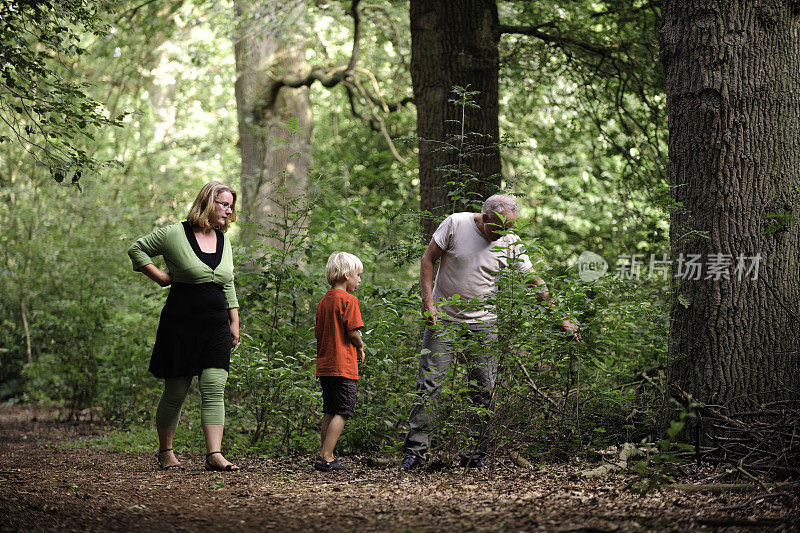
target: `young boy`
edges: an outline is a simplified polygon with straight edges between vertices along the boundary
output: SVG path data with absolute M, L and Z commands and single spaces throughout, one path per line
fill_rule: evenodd
M 358 363 L 364 361 L 365 354 L 360 329 L 364 327 L 360 312 L 358 299 L 352 293 L 360 284 L 363 265 L 357 256 L 344 252 L 335 252 L 329 258 L 326 265 L 326 276 L 331 288 L 320 301 L 316 309 L 315 335 L 317 342 L 317 358 L 316 375 L 321 382 L 323 401 L 323 415 L 321 434 L 321 448 L 313 466 L 316 470 L 325 472 L 345 469 L 333 455 L 334 448 L 347 419 L 354 414 L 358 375 Z

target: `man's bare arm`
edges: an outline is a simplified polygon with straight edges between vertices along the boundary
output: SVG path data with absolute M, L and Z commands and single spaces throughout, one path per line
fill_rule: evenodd
M 549 292 L 543 279 L 534 273 L 535 272 L 531 269 L 532 276 L 527 282 L 529 286 L 541 288 L 537 292 L 537 298 L 551 307 L 555 305 L 550 292 Z M 580 333 L 578 333 L 579 327 L 563 318 L 559 328 L 564 331 L 573 333 L 573 339 L 577 342 L 583 342 Z
M 444 252 L 432 238 L 421 259 L 420 270 L 420 280 L 422 303 L 422 310 L 427 322 L 431 325 L 436 323 L 436 316 L 437 310 L 434 303 L 433 296 L 433 279 L 434 263 L 440 259 Z
M 552 306 L 556 304 L 552 301 L 552 296 L 549 292 L 543 279 L 534 273 L 527 283 L 528 285 L 534 287 L 541 287 L 541 289 L 537 291 L 537 298 L 541 301 L 546 302 L 548 306 Z M 533 269 L 529 271 L 533 274 Z

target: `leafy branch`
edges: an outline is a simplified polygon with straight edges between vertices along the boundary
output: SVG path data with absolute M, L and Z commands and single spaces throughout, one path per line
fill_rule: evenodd
M 35 159 L 37 165 L 47 167 L 53 179 L 60 183 L 69 178 L 72 183 L 77 184 L 85 170 L 97 170 L 110 162 L 97 160 L 80 147 L 79 138 L 84 137 L 91 138 L 96 131 L 108 126 L 121 126 L 122 115 L 115 117 L 105 117 L 102 105 L 87 94 L 87 85 L 66 81 L 59 72 L 60 57 L 79 57 L 87 51 L 79 45 L 83 32 L 99 35 L 108 34 L 107 26 L 100 20 L 106 6 L 101 0 L 88 0 L 44 1 L 16 0 L 0 5 L 0 119 L 14 137 L 0 134 L 0 142 L 17 142 Z

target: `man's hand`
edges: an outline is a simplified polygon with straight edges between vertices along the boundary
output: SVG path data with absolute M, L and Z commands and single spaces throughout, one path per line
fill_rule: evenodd
M 578 343 L 582 343 L 582 338 L 579 332 L 580 327 L 566 320 L 564 320 L 559 328 L 563 331 L 573 333 L 572 339 Z
M 357 348 L 358 359 L 359 363 L 363 363 L 365 358 L 365 348 L 363 344 L 361 344 L 363 345 Z
M 422 313 L 425 320 L 427 324 L 431 326 L 435 325 L 438 319 L 436 314 L 438 313 L 437 309 L 434 305 L 430 304 L 423 304 L 423 308 Z
M 437 310 L 434 301 L 432 292 L 433 286 L 433 277 L 434 263 L 440 259 L 444 252 L 439 246 L 433 238 L 429 244 L 421 259 L 420 268 L 420 278 L 422 305 L 422 315 L 428 325 L 431 326 L 435 325 L 437 321 Z

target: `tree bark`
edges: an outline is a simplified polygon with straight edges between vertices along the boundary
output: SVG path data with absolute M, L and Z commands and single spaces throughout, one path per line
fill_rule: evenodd
M 254 3 L 248 0 L 238 0 L 234 3 L 238 24 L 238 37 L 235 43 L 236 66 L 238 75 L 235 85 L 238 117 L 239 145 L 242 159 L 240 209 L 245 220 L 270 230 L 266 233 L 247 226 L 242 233 L 243 242 L 263 241 L 274 245 L 281 236 L 276 233 L 275 224 L 281 224 L 287 212 L 299 208 L 307 188 L 310 159 L 310 143 L 312 128 L 312 113 L 308 87 L 294 89 L 283 87 L 270 105 L 265 103 L 276 78 L 306 76 L 309 67 L 305 60 L 305 50 L 300 42 L 292 42 L 292 35 L 278 35 L 264 29 L 264 4 L 259 4 L 255 10 Z M 282 8 L 277 4 L 270 8 L 277 13 Z
M 465 190 L 467 198 L 478 203 L 499 189 L 501 176 L 498 117 L 499 36 L 497 7 L 494 0 L 410 0 L 410 21 L 412 41 L 411 75 L 417 112 L 417 129 L 419 140 L 419 169 L 421 209 L 432 216 L 422 218 L 423 239 L 427 242 L 441 216 L 452 211 L 453 201 L 448 194 L 457 188 L 448 182 L 459 178 L 441 170 L 446 165 L 462 166 L 470 170 L 459 175 L 462 180 L 474 174 L 475 179 L 468 182 Z M 480 92 L 474 98 L 480 109 L 466 108 L 465 131 L 477 134 L 469 140 L 476 152 L 460 159 L 457 152 L 441 150 L 441 142 L 458 143 L 457 136 L 461 134 L 461 109 L 449 102 L 453 85 Z
M 767 401 L 798 400 L 800 357 L 796 331 L 800 328 L 800 281 L 797 270 L 800 253 L 800 237 L 796 219 L 800 180 L 800 20 L 795 2 L 775 0 L 734 0 L 719 3 L 669 0 L 664 2 L 661 41 L 662 62 L 665 69 L 669 127 L 669 175 L 675 207 L 671 216 L 671 244 L 676 267 L 669 348 L 669 379 L 702 403 L 726 406 L 731 413 L 754 408 Z M 723 258 L 712 254 L 724 254 L 731 259 L 728 280 L 709 271 L 709 265 Z M 685 274 L 689 254 L 699 254 L 703 272 L 699 280 Z M 736 272 L 740 258 L 762 256 L 756 273 Z M 743 260 L 745 268 L 753 267 L 757 259 Z

